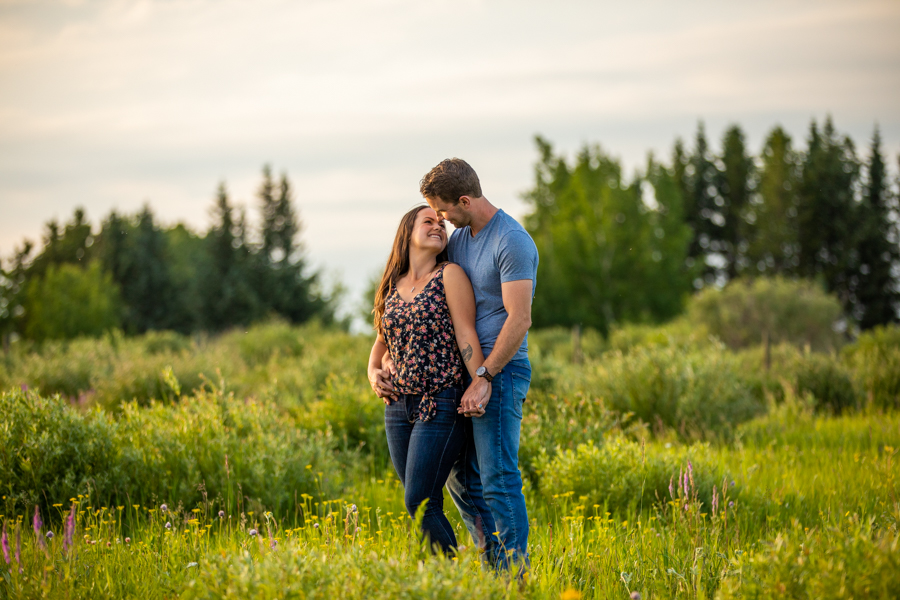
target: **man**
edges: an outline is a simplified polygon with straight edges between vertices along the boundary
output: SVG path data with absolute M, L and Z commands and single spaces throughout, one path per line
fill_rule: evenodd
M 529 528 L 518 458 L 523 403 L 530 385 L 531 369 L 527 354 L 527 332 L 531 324 L 531 308 L 536 282 L 538 255 L 534 241 L 520 224 L 490 203 L 483 195 L 477 174 L 464 160 L 454 158 L 442 161 L 421 180 L 420 191 L 431 208 L 456 227 L 448 243 L 449 259 L 463 267 L 473 286 L 476 302 L 476 329 L 486 359 L 463 396 L 460 411 L 473 418 L 466 422 L 471 428 L 468 444 L 450 475 L 447 486 L 471 534 L 498 567 L 507 569 L 511 560 L 525 569 L 528 565 L 527 543 Z

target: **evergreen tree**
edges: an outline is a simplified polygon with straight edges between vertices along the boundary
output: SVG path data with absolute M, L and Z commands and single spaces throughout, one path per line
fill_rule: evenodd
M 739 126 L 733 125 L 726 132 L 723 140 L 722 167 L 717 174 L 717 194 L 714 201 L 725 222 L 718 228 L 720 249 L 725 258 L 724 274 L 729 280 L 734 278 L 747 267 L 746 254 L 748 249 L 749 227 L 745 217 L 750 205 L 749 201 L 753 184 L 754 168 L 753 159 L 747 154 L 743 133 Z
M 811 126 L 807 150 L 803 160 L 799 198 L 798 223 L 798 237 L 800 252 L 799 275 L 810 278 L 821 278 L 828 291 L 837 294 L 848 314 L 858 318 L 858 305 L 855 295 L 859 258 L 856 246 L 858 224 L 854 193 L 859 173 L 859 167 L 852 142 L 848 137 L 840 138 L 835 131 L 832 121 L 829 116 L 820 132 L 814 120 Z
M 76 208 L 70 221 L 61 229 L 56 220 L 52 220 L 46 223 L 42 250 L 30 264 L 28 268 L 29 276 L 33 277 L 43 275 L 50 266 L 68 263 L 83 266 L 90 261 L 93 242 L 92 227 L 87 220 L 84 208 Z
M 204 328 L 204 296 L 203 292 L 206 281 L 206 275 L 211 269 L 211 262 L 205 238 L 196 234 L 183 224 L 179 224 L 164 231 L 167 262 L 172 280 L 172 285 L 178 297 L 171 316 L 171 328 L 182 333 L 188 333 Z
M 655 162 L 651 156 L 648 160 L 647 175 L 647 184 L 652 186 L 656 209 L 646 212 L 653 235 L 650 239 L 650 258 L 656 266 L 646 283 L 646 300 L 655 318 L 661 320 L 672 318 L 681 312 L 692 290 L 692 283 L 702 266 L 697 264 L 690 266 L 685 261 L 693 233 L 684 221 L 684 201 L 675 170 L 670 171 L 663 165 Z
M 687 189 L 684 198 L 685 220 L 694 233 L 689 252 L 689 256 L 702 265 L 703 279 L 697 282 L 702 286 L 715 283 L 718 275 L 725 265 L 725 258 L 722 252 L 722 229 L 725 224 L 725 218 L 720 206 L 716 202 L 718 195 L 715 185 L 719 177 L 718 169 L 713 161 L 705 135 L 704 125 L 700 121 L 697 131 L 694 150 L 689 159 L 684 171 Z
M 761 157 L 762 166 L 759 176 L 758 192 L 746 217 L 752 224 L 747 258 L 751 269 L 764 273 L 790 275 L 794 273 L 799 265 L 799 249 L 797 235 L 799 164 L 799 158 L 791 147 L 791 137 L 780 127 L 776 127 L 769 134 L 764 144 Z
M 111 248 L 116 253 L 107 267 L 114 275 L 115 281 L 119 286 L 124 304 L 124 324 L 129 333 L 141 333 L 151 330 L 172 329 L 172 317 L 176 312 L 176 305 L 179 299 L 172 282 L 166 255 L 166 237 L 156 224 L 150 207 L 146 206 L 136 216 L 133 223 L 126 227 L 113 216 L 110 234 L 117 238 Z M 131 233 L 122 234 L 123 230 Z
M 885 164 L 882 156 L 880 133 L 876 127 L 872 140 L 870 157 L 866 166 L 866 180 L 859 209 L 859 225 L 858 236 L 859 268 L 856 298 L 859 305 L 859 324 L 862 329 L 897 321 L 900 304 L 900 294 L 894 270 L 900 267 L 897 224 L 891 219 L 891 212 L 896 210 L 896 200 L 891 193 L 886 174 Z
M 318 274 L 305 275 L 306 267 L 297 238 L 301 229 L 301 224 L 293 207 L 293 196 L 292 187 L 286 174 L 282 174 L 276 187 L 272 180 L 270 168 L 266 166 L 263 170 L 263 181 L 259 193 L 262 228 L 262 257 L 265 267 L 263 285 L 266 290 L 265 297 L 271 309 L 292 322 L 303 322 L 317 315 L 328 321 L 333 318 L 333 308 L 319 293 L 317 287 Z
M 269 264 L 283 267 L 296 261 L 295 253 L 298 249 L 296 238 L 300 230 L 300 225 L 292 205 L 293 199 L 291 185 L 286 174 L 283 173 L 277 186 L 278 198 L 275 197 L 276 186 L 273 182 L 270 169 L 268 165 L 263 168 L 263 182 L 258 193 L 260 200 L 260 209 L 262 216 L 262 230 L 263 252 Z
M 214 224 L 207 235 L 207 244 L 211 268 L 206 273 L 203 289 L 203 298 L 205 326 L 212 330 L 221 330 L 237 324 L 248 324 L 264 315 L 265 307 L 253 286 L 249 265 L 246 234 L 242 218 L 236 219 L 224 182 L 219 185 L 213 213 Z
M 23 332 L 22 319 L 25 311 L 27 275 L 27 270 L 30 255 L 33 249 L 33 242 L 25 240 L 22 247 L 17 247 L 12 258 L 8 261 L 9 265 L 5 270 L 0 267 L 0 334 L 4 351 L 8 350 L 12 334 Z

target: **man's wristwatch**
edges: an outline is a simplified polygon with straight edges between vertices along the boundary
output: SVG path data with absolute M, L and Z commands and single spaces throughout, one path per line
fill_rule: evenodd
M 485 378 L 488 382 L 492 382 L 493 377 L 487 370 L 483 365 L 476 370 L 476 376 Z

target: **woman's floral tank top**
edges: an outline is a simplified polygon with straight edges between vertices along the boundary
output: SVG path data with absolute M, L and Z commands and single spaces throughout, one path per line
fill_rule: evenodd
M 421 421 L 428 421 L 433 417 L 435 409 L 434 394 L 452 386 L 461 386 L 462 362 L 458 349 L 447 303 L 443 279 L 445 264 L 441 265 L 419 294 L 410 302 L 403 301 L 394 285 L 385 303 L 385 310 L 382 320 L 382 333 L 398 372 L 393 382 L 399 393 L 423 395 L 417 415 Z

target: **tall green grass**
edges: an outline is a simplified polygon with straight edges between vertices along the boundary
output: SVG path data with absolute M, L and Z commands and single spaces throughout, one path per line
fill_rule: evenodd
M 896 348 L 894 329 L 874 333 L 836 355 L 812 353 L 786 345 L 773 346 L 767 372 L 762 347 L 732 352 L 707 335 L 679 325 L 621 329 L 606 341 L 582 331 L 580 361 L 575 363 L 570 331 L 539 332 L 531 338 L 535 377 L 525 407 L 520 458 L 531 519 L 531 569 L 523 581 L 485 570 L 449 500 L 445 506 L 463 549 L 455 559 L 436 558 L 420 545 L 387 456 L 380 401 L 369 391 L 363 370 L 371 340 L 311 325 L 299 328 L 270 323 L 215 338 L 186 338 L 169 333 L 17 348 L 2 359 L 0 406 L 0 511 L 10 555 L 0 558 L 0 598 L 343 597 L 627 598 L 634 592 L 645 598 L 896 597 L 900 482 L 897 475 L 900 423 L 890 369 Z M 66 522 L 74 504 L 73 546 L 66 543 Z M 31 522 L 36 505 L 45 525 L 36 533 Z

